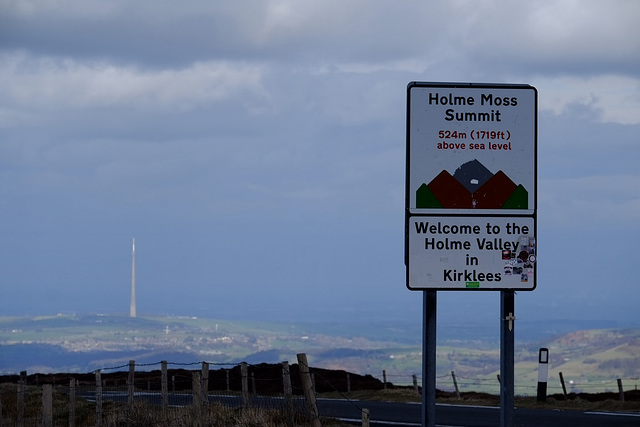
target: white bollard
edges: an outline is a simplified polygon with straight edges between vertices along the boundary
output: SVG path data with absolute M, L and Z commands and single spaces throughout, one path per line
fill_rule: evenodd
M 539 355 L 538 380 L 537 397 L 537 401 L 542 402 L 546 401 L 547 390 L 548 370 L 549 350 L 546 348 L 539 348 Z

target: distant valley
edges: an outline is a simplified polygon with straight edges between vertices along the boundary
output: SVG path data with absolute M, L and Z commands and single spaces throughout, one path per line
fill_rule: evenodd
M 81 373 L 124 365 L 134 359 L 138 365 L 153 364 L 165 359 L 171 363 L 185 364 L 206 361 L 212 363 L 276 363 L 286 360 L 295 363 L 297 353 L 306 353 L 312 366 L 372 375 L 380 380 L 384 369 L 388 381 L 398 384 L 410 384 L 414 375 L 421 376 L 422 349 L 420 325 L 403 325 L 380 322 L 372 324 L 251 322 L 200 318 L 155 316 L 134 318 L 114 315 L 58 315 L 34 317 L 0 317 L 0 374 L 14 374 L 26 369 L 30 373 L 70 372 Z M 614 329 L 578 329 L 572 324 L 573 330 L 551 330 L 545 328 L 527 333 L 528 339 L 517 338 L 516 343 L 516 381 L 533 384 L 537 381 L 538 349 L 543 346 L 550 350 L 550 377 L 562 371 L 565 378 L 581 383 L 637 378 L 640 374 L 640 328 Z M 453 371 L 462 378 L 495 378 L 499 371 L 500 346 L 496 335 L 497 327 L 461 327 L 448 327 L 438 334 L 437 375 L 444 378 Z

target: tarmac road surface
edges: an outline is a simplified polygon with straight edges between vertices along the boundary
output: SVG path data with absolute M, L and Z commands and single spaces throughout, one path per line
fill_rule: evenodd
M 377 427 L 391 426 L 395 427 L 412 426 L 421 426 L 421 403 L 408 403 L 317 399 L 320 415 L 336 418 L 356 424 L 361 423 L 363 408 L 369 409 L 371 425 Z M 640 413 L 625 413 L 585 411 L 515 408 L 514 413 L 513 427 L 563 427 L 570 426 L 593 427 L 606 427 L 640 426 Z M 437 404 L 436 409 L 436 425 L 451 427 L 495 427 L 500 425 L 500 407 L 489 407 Z

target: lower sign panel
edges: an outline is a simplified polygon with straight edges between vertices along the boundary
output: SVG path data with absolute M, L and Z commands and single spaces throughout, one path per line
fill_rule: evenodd
M 408 240 L 407 287 L 413 290 L 435 289 L 450 290 L 534 290 L 536 281 L 536 246 L 535 219 L 531 217 L 451 217 L 413 216 L 409 218 Z

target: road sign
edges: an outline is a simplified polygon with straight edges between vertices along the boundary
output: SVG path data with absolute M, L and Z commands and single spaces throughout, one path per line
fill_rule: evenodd
M 456 83 L 414 83 L 409 83 L 407 98 L 407 158 L 405 208 L 405 262 L 407 266 L 407 287 L 418 290 L 433 289 L 530 290 L 535 288 L 537 175 L 537 90 L 530 85 L 511 85 Z
M 527 217 L 487 217 L 411 216 L 409 224 L 409 269 L 408 283 L 417 288 L 462 289 L 530 289 L 535 278 L 534 270 L 536 250 L 534 219 Z

